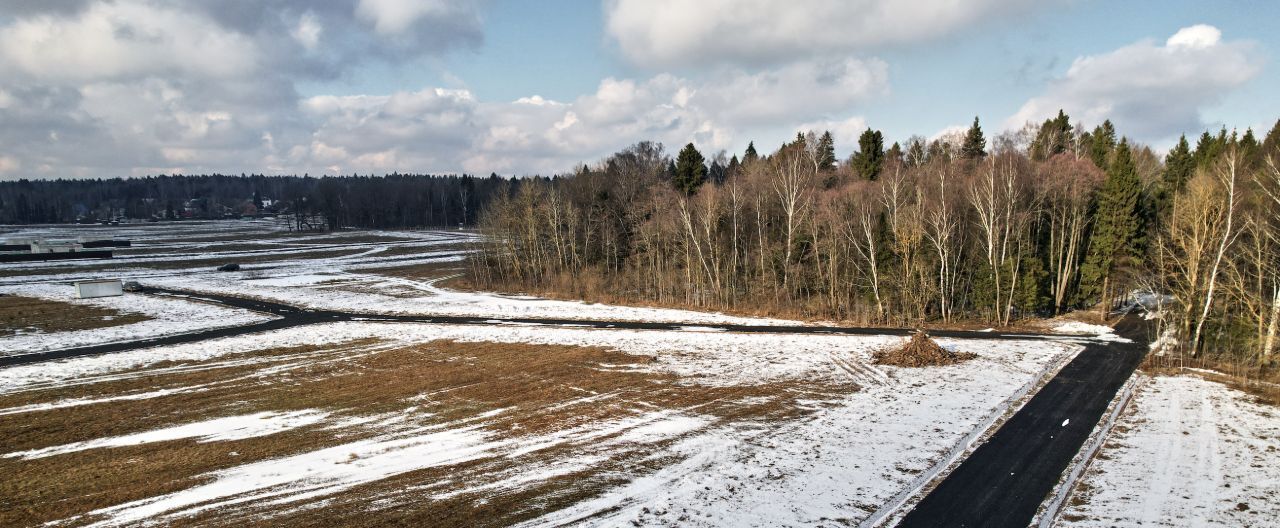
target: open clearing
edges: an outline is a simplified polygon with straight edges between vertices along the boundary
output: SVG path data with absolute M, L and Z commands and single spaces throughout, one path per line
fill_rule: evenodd
M 135 245 L 117 261 L 30 263 L 0 272 L 0 292 L 142 314 L 148 319 L 112 327 L 56 330 L 0 338 L 0 351 L 11 354 L 245 324 L 270 316 L 178 298 L 137 295 L 87 301 L 69 298 L 70 280 L 116 277 L 181 289 L 256 297 L 302 306 L 374 313 L 516 316 L 690 322 L 681 330 L 590 329 L 563 325 L 459 325 L 347 321 L 0 369 L 0 432 L 7 440 L 0 458 L 0 525 L 240 524 L 313 526 L 406 524 L 433 526 L 484 525 L 847 525 L 866 520 L 896 497 L 926 483 L 925 476 L 1079 351 L 1078 338 L 1009 340 L 942 339 L 941 345 L 978 356 L 956 365 L 918 369 L 874 365 L 873 352 L 903 342 L 903 337 L 732 333 L 696 325 L 721 322 L 775 322 L 680 310 L 623 307 L 447 290 L 438 280 L 456 274 L 470 234 L 459 232 L 293 234 L 262 221 L 120 227 Z M 209 262 L 246 262 L 239 273 L 214 273 Z M 49 236 L 75 236 L 82 228 L 48 228 Z
M 1146 380 L 1089 468 L 1057 524 L 1065 526 L 1273 526 L 1280 517 L 1280 467 L 1275 462 L 1280 449 L 1280 411 L 1274 406 L 1256 403 L 1250 395 L 1193 375 L 1159 376 Z
M 7 337 L 19 334 L 40 334 L 100 328 L 123 325 L 140 322 L 149 319 L 144 315 L 137 313 L 126 313 L 115 309 L 87 304 L 78 304 L 9 294 L 0 296 L 0 337 Z

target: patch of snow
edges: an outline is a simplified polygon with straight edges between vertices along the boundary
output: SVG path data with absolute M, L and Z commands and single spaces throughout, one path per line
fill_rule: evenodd
M 1164 355 L 1165 353 L 1179 344 L 1177 337 L 1177 330 L 1173 325 L 1169 325 L 1156 340 L 1152 341 L 1149 345 L 1149 350 L 1159 355 Z
M 1067 321 L 1053 326 L 1053 331 L 1060 334 L 1081 335 L 1088 335 L 1101 340 L 1123 342 L 1130 342 L 1130 340 L 1116 335 L 1113 328 L 1108 326 L 1102 325 L 1091 324 L 1078 321 Z
M 716 313 L 674 309 L 635 307 L 476 292 L 455 291 L 437 286 L 440 279 L 421 281 L 357 273 L 360 266 L 344 266 L 342 275 L 319 275 L 300 269 L 272 272 L 272 276 L 285 275 L 285 285 L 274 285 L 271 279 L 254 280 L 251 294 L 258 298 L 310 308 L 373 314 L 439 315 L 514 319 L 525 318 L 581 319 L 616 321 L 644 321 L 678 323 L 801 324 L 796 321 L 732 316 Z M 180 289 L 223 294 L 246 295 L 243 282 L 227 274 L 206 274 L 162 277 L 151 280 L 153 284 Z M 345 280 L 345 288 L 325 285 L 319 282 L 339 278 Z M 394 295 L 408 287 L 418 294 L 410 296 Z M 300 278 L 290 278 L 300 273 L 305 275 Z
M 1274 497 L 1280 480 L 1280 466 L 1275 464 L 1275 453 L 1280 450 L 1280 412 L 1274 407 L 1256 403 L 1247 394 L 1195 376 L 1155 377 L 1139 390 L 1131 406 L 1083 478 L 1088 491 L 1074 498 L 1057 521 L 1060 526 L 1137 525 L 1184 526 L 1264 526 L 1280 518 L 1280 502 Z
M 814 416 L 775 427 L 747 423 L 733 428 L 709 428 L 679 440 L 671 450 L 682 455 L 682 460 L 591 499 L 527 522 L 519 526 L 565 525 L 598 526 L 645 525 L 711 526 L 783 526 L 823 524 L 825 520 L 840 519 L 842 524 L 857 524 L 902 491 L 911 488 L 921 473 L 944 461 L 946 455 L 1001 413 L 1022 387 L 1049 365 L 1080 348 L 1075 345 L 1038 342 L 990 342 L 965 340 L 962 348 L 979 353 L 979 359 L 939 369 L 895 369 L 893 385 L 872 385 L 814 406 Z
M 168 494 L 100 509 L 89 513 L 89 517 L 102 516 L 107 518 L 89 526 L 112 526 L 134 523 L 164 515 L 186 516 L 213 509 L 256 501 L 272 500 L 284 503 L 325 496 L 359 485 L 415 470 L 465 462 L 486 456 L 496 447 L 479 424 L 402 437 L 367 439 L 291 456 L 261 461 L 214 472 L 207 475 L 211 482 Z
M 84 441 L 25 451 L 11 452 L 1 456 L 5 458 L 18 458 L 29 460 L 93 449 L 129 446 L 183 439 L 195 439 L 200 442 L 229 441 L 264 436 L 317 423 L 329 416 L 327 412 L 311 410 L 285 412 L 263 412 L 252 414 L 219 418 L 132 434 Z
M 117 297 L 77 299 L 72 286 L 48 283 L 0 286 L 0 293 L 113 309 L 125 313 L 137 313 L 145 315 L 151 319 L 129 324 L 100 328 L 50 333 L 26 333 L 0 338 L 0 356 L 29 353 L 184 333 L 215 328 L 238 326 L 271 320 L 275 317 L 244 310 L 174 298 L 166 298 L 130 293 Z

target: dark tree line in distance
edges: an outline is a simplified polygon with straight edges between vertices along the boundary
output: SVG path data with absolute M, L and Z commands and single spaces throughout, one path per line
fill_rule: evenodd
M 169 175 L 135 178 L 0 181 L 0 223 L 16 224 L 232 218 L 270 214 L 297 214 L 316 217 L 328 228 L 352 227 L 384 228 L 439 227 L 472 224 L 494 190 L 504 186 L 500 177 L 444 176 L 391 174 L 384 176 L 354 176 L 332 177 L 240 175 Z

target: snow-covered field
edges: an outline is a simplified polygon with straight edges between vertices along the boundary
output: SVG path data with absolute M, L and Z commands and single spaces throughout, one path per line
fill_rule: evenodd
M 178 299 L 135 295 L 97 300 L 72 299 L 70 280 L 117 277 L 165 287 L 257 297 L 308 307 L 362 312 L 685 322 L 681 331 L 594 329 L 567 325 L 443 325 L 354 321 L 294 327 L 276 331 L 0 369 L 0 434 L 9 439 L 0 455 L 0 488 L 20 507 L 0 514 L 0 524 L 108 525 L 179 522 L 318 524 L 329 519 L 411 524 L 448 518 L 455 524 L 734 526 L 852 525 L 885 518 L 1080 348 L 1079 339 L 940 340 L 947 347 L 978 353 L 977 359 L 946 367 L 910 369 L 874 365 L 870 354 L 904 338 L 885 336 L 738 334 L 697 324 L 778 322 L 680 310 L 635 308 L 448 290 L 437 281 L 457 273 L 469 234 L 457 232 L 351 232 L 300 235 L 262 221 L 116 227 L 136 245 L 115 260 L 0 267 L 0 291 L 147 314 L 150 321 L 94 330 L 13 336 L 0 341 L 0 351 L 34 351 L 249 323 L 266 316 Z M 79 237 L 82 228 L 38 228 L 7 236 Z M 212 265 L 240 260 L 243 272 L 215 273 Z M 1108 328 L 1073 328 L 1094 335 L 1110 333 Z
M 1059 526 L 1280 526 L 1280 466 L 1276 462 L 1280 447 L 1280 408 L 1256 403 L 1248 394 L 1193 375 L 1155 377 L 1145 382 L 1084 475 L 1081 484 L 1058 519 Z
M 231 221 L 136 226 L 123 231 L 122 237 L 133 236 L 133 247 L 108 262 L 109 270 L 102 261 L 65 261 L 0 265 L 0 294 L 4 285 L 39 282 L 68 287 L 71 281 L 102 278 L 134 279 L 148 285 L 259 298 L 310 308 L 370 313 L 420 314 L 514 318 L 562 318 L 704 323 L 747 323 L 764 324 L 790 322 L 684 310 L 628 307 L 487 293 L 456 292 L 437 287 L 433 281 L 414 281 L 386 274 L 379 271 L 415 265 L 459 266 L 474 235 L 466 232 L 424 231 L 341 232 L 328 235 L 288 233 L 281 224 L 264 221 L 243 222 Z M 3 236 L 17 238 L 74 238 L 87 228 L 40 228 L 20 230 Z M 242 262 L 241 271 L 229 273 L 212 272 L 216 264 L 181 266 L 184 261 Z M 342 240 L 359 233 L 376 233 L 377 240 L 349 243 Z M 38 275 L 21 275 L 25 271 L 40 271 Z M 245 249 L 246 245 L 265 249 Z
M 481 479 L 447 496 L 491 500 L 491 494 L 516 493 L 551 476 L 584 473 L 621 445 L 644 446 L 649 458 L 665 462 L 650 470 L 640 470 L 588 499 L 528 520 L 533 525 L 578 521 L 607 527 L 625 523 L 684 525 L 786 525 L 862 521 L 903 491 L 924 483 L 917 481 L 975 429 L 985 425 L 1048 368 L 1071 356 L 1077 345 L 1041 342 L 950 341 L 943 343 L 979 353 L 979 360 L 941 369 L 900 369 L 869 364 L 870 352 L 902 338 L 822 336 L 813 337 L 685 331 L 627 331 L 509 326 L 473 327 L 371 323 L 338 323 L 214 341 L 0 370 L 0 396 L 78 385 L 91 394 L 96 384 L 155 379 L 171 373 L 261 365 L 245 376 L 259 383 L 288 382 L 318 360 L 313 357 L 281 358 L 253 352 L 325 340 L 345 342 L 382 338 L 379 347 L 350 352 L 348 356 L 377 355 L 404 345 L 442 340 L 606 347 L 653 362 L 597 364 L 597 371 L 653 372 L 673 376 L 678 384 L 725 389 L 774 385 L 798 392 L 808 386 L 839 387 L 789 402 L 804 414 L 785 421 L 739 420 L 706 414 L 694 408 L 629 407 L 621 418 L 574 424 L 536 435 L 505 435 L 488 428 L 491 416 L 531 413 L 533 409 L 494 409 L 447 422 L 404 428 L 405 416 L 417 403 L 403 400 L 401 415 L 355 416 L 343 409 L 270 410 L 188 422 L 178 415 L 168 425 L 109 436 L 31 446 L 1 454 L 12 465 L 162 441 L 229 442 L 301 428 L 375 428 L 373 436 L 323 446 L 219 469 L 201 478 L 212 481 L 165 494 L 99 509 L 80 519 L 112 523 L 195 515 L 209 508 L 230 509 L 276 504 L 321 508 L 327 499 L 368 483 L 430 468 L 528 455 L 554 446 L 580 445 L 585 447 L 508 470 L 495 481 Z M 0 423 L 20 421 L 31 415 L 114 403 L 110 395 L 94 398 L 58 399 L 0 409 Z M 221 382 L 130 392 L 129 404 L 136 406 L 210 390 Z M 372 496 L 369 500 L 405 500 L 404 490 Z M 606 404 L 610 394 L 583 394 L 579 397 Z M 430 489 L 442 481 L 425 478 L 414 485 Z M 430 507 L 432 493 L 423 493 L 424 507 Z M 583 404 L 576 397 L 556 404 Z
M 13 295 L 108 308 L 123 313 L 135 313 L 147 316 L 147 320 L 123 325 L 54 333 L 22 333 L 0 338 L 0 356 L 53 350 L 204 330 L 214 328 L 239 326 L 273 319 L 269 315 L 175 298 L 161 298 L 130 293 L 123 296 L 88 299 L 76 299 L 74 287 L 64 284 L 40 283 L 0 285 L 0 294 Z

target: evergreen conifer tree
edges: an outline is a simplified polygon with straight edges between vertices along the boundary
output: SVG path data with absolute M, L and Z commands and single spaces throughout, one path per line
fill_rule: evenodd
M 1091 136 L 1091 140 L 1089 154 L 1095 165 L 1104 170 L 1108 170 L 1109 164 L 1109 156 L 1116 147 L 1116 133 L 1113 125 L 1109 120 L 1105 120 L 1102 124 L 1095 128 Z
M 1057 116 L 1046 120 L 1040 128 L 1030 147 L 1030 154 L 1033 159 L 1042 161 L 1066 151 L 1069 146 L 1073 133 L 1069 118 L 1061 108 Z
M 923 140 L 917 139 L 909 142 L 908 148 L 905 156 L 904 161 L 907 166 L 913 167 L 921 165 L 925 163 L 927 157 L 924 142 Z
M 867 180 L 876 180 L 882 168 L 884 157 L 883 133 L 868 128 L 859 138 L 859 151 L 853 155 L 852 164 L 857 174 Z
M 1107 170 L 1107 177 L 1097 197 L 1097 204 L 1085 260 L 1081 268 L 1080 285 L 1077 301 L 1087 305 L 1100 301 L 1116 268 L 1130 263 L 1139 229 L 1138 207 L 1142 186 L 1127 141 L 1122 141 L 1115 149 L 1112 161 Z
M 836 158 L 833 139 L 829 131 L 824 131 L 818 142 L 817 149 L 819 170 L 824 171 L 834 170 L 836 167 Z
M 693 144 L 689 142 L 679 153 L 675 162 L 673 184 L 676 189 L 688 196 L 693 195 L 704 182 L 706 178 L 708 170 L 704 162 L 704 157 Z
M 973 160 L 982 158 L 986 156 L 986 140 L 980 126 L 978 117 L 975 116 L 973 123 L 966 133 L 963 144 L 961 148 L 961 156 L 965 159 Z
M 1261 147 L 1262 152 L 1264 156 L 1275 153 L 1280 153 L 1280 120 L 1277 120 L 1277 122 L 1264 138 Z

